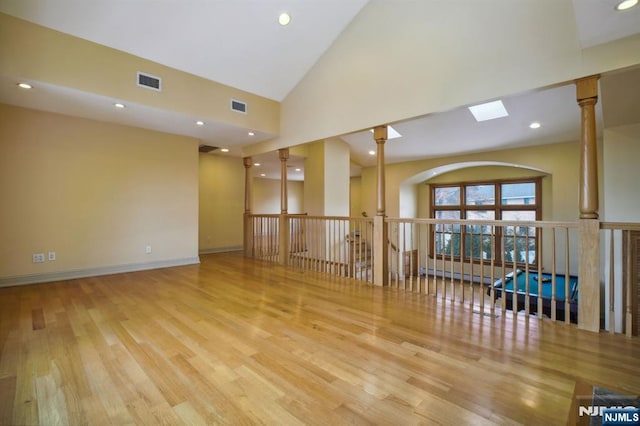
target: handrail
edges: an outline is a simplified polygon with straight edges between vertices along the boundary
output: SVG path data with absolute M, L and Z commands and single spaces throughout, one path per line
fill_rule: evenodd
M 631 231 L 640 231 L 640 223 L 620 222 L 600 222 L 600 229 L 618 230 Z
M 374 217 L 364 217 L 311 215 L 303 214 L 247 214 L 254 225 L 248 227 L 251 234 L 249 255 L 306 269 L 354 278 L 380 285 L 390 285 L 467 304 L 475 310 L 492 312 L 510 310 L 516 315 L 522 310 L 527 314 L 535 313 L 555 321 L 574 322 L 578 316 L 578 304 L 572 299 L 577 282 L 571 281 L 580 271 L 580 241 L 584 242 L 583 221 L 465 220 L 461 219 L 411 218 L 383 218 L 389 226 L 385 236 L 374 233 Z M 632 332 L 630 325 L 640 314 L 632 303 L 635 285 L 631 277 L 630 233 L 640 231 L 640 223 L 616 222 L 599 222 L 603 242 L 608 248 L 601 253 L 604 268 L 600 283 L 607 288 L 597 312 L 585 313 L 596 319 L 602 306 L 607 305 L 605 328 L 612 332 Z M 544 281 L 525 279 L 523 289 L 510 290 L 505 283 L 517 270 L 522 270 L 524 277 L 543 277 Z M 360 238 L 352 238 L 354 232 L 360 234 Z M 381 259 L 381 255 L 385 265 L 379 269 Z
M 452 219 L 419 218 L 413 218 L 409 219 L 405 218 L 385 218 L 385 221 L 392 223 L 405 223 L 428 224 L 440 224 L 471 225 L 494 226 L 511 226 L 526 227 L 549 228 L 559 227 L 566 228 L 578 228 L 579 222 L 552 221 L 515 221 L 493 220 L 474 220 Z

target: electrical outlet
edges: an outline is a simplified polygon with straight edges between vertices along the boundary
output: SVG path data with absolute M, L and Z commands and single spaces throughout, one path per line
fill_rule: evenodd
M 48 252 L 48 260 L 51 261 L 55 261 L 56 259 L 56 253 L 55 251 L 52 251 Z
M 145 249 L 145 253 L 147 254 L 151 254 L 152 253 L 152 249 L 151 245 L 147 245 Z
M 32 256 L 32 262 L 35 263 L 40 263 L 45 262 L 45 257 L 44 253 L 34 253 Z

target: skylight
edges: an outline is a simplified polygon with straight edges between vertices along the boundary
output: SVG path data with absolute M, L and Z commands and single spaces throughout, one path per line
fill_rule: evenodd
M 505 117 L 509 115 L 503 104 L 501 100 L 490 102 L 473 106 L 468 107 L 470 111 L 473 115 L 475 119 L 479 122 L 500 118 Z

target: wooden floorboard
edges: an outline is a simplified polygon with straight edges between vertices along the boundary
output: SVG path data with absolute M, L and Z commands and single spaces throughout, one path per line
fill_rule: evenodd
M 296 270 L 244 258 L 241 253 L 223 253 L 201 256 L 201 264 L 189 266 L 0 289 L 0 425 L 111 424 L 274 424 L 458 424 L 563 424 L 576 422 L 576 397 L 597 386 L 629 395 L 640 395 L 640 339 L 578 331 L 575 326 L 505 312 L 495 316 L 477 314 L 470 306 L 393 288 L 378 288 L 352 280 Z

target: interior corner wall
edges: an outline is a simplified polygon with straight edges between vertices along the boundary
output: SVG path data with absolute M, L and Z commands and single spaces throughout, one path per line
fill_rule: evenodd
M 258 214 L 280 214 L 281 210 L 281 181 L 276 179 L 257 178 L 253 178 L 252 185 L 252 193 L 253 197 L 252 208 L 253 213 Z M 301 181 L 290 181 L 287 182 L 287 209 L 289 214 L 300 214 L 305 212 L 304 208 L 305 184 Z
M 245 170 L 242 160 L 238 158 L 227 157 L 222 155 L 199 154 L 199 252 L 225 251 L 242 248 L 243 240 L 243 227 Z
M 349 193 L 350 179 L 350 148 L 348 144 L 340 139 L 335 138 L 324 141 L 325 151 L 324 166 L 325 170 L 324 175 L 324 192 L 325 196 L 324 215 L 331 216 L 348 216 L 350 212 L 350 197 Z
M 361 188 L 361 184 L 362 180 L 360 176 L 350 177 L 350 217 L 361 217 L 364 210 L 362 209 Z
M 175 264 L 194 263 L 198 261 L 198 143 L 196 139 L 0 104 L 0 254 L 0 285 L 42 281 L 61 274 L 96 275 L 121 268 L 131 270 Z M 32 253 L 44 253 L 47 260 L 49 251 L 56 251 L 56 260 L 32 263 Z M 153 251 L 146 255 L 147 244 Z
M 602 164 L 603 177 L 600 220 L 608 222 L 640 222 L 640 199 L 637 187 L 640 175 L 638 169 L 640 162 L 640 123 L 626 125 L 604 129 Z M 607 232 L 602 235 L 601 244 L 601 272 L 602 290 L 601 294 L 603 306 L 610 306 L 611 302 L 608 289 L 611 284 L 609 270 L 614 267 L 614 304 L 616 331 L 622 333 L 623 315 L 624 311 L 623 288 L 623 240 L 621 232 L 616 231 L 611 234 Z M 604 309 L 603 313 L 607 324 L 611 321 L 609 309 Z M 611 238 L 613 238 L 614 255 L 611 259 L 610 251 L 612 244 Z
M 604 215 L 601 216 L 601 220 L 612 222 L 640 222 L 640 198 L 637 187 L 640 180 L 640 174 L 638 170 L 640 166 L 640 123 L 604 129 L 603 156 L 603 168 L 604 172 L 603 181 L 603 199 Z
M 308 155 L 305 159 L 305 181 L 304 204 L 306 211 L 309 215 L 324 215 L 325 194 L 324 191 L 324 167 L 325 155 L 323 140 L 307 144 L 307 151 Z
M 410 183 L 401 183 L 399 191 L 399 211 L 400 217 L 411 218 L 416 218 L 418 213 L 418 189 L 416 184 Z

